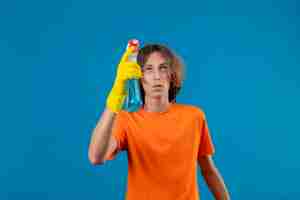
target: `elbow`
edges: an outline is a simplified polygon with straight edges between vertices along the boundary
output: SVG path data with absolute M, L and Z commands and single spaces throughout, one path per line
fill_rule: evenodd
M 93 158 L 89 158 L 90 163 L 95 166 L 98 165 L 103 165 L 105 161 L 103 160 Z
M 96 155 L 90 151 L 88 155 L 89 160 L 92 165 L 103 165 L 105 163 L 105 159 L 101 159 L 101 156 Z
M 102 165 L 106 162 L 102 161 L 94 160 L 90 160 L 90 163 L 95 166 L 100 165 Z

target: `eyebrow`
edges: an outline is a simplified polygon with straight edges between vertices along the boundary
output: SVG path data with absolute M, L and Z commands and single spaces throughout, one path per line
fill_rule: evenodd
M 165 63 L 162 63 L 158 66 L 165 65 L 169 65 L 169 63 L 167 62 L 163 62 Z M 151 64 L 146 64 L 143 66 L 154 66 Z

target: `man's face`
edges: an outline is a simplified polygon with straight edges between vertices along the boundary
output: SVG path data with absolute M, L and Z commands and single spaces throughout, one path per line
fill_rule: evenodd
M 142 85 L 145 92 L 145 96 L 147 96 L 151 98 L 159 98 L 163 96 L 164 96 L 168 97 L 168 93 L 170 85 L 171 71 L 170 65 L 167 60 L 167 59 L 162 56 L 159 52 L 154 52 L 149 55 L 149 56 L 147 60 L 142 69 L 143 73 L 141 80 Z

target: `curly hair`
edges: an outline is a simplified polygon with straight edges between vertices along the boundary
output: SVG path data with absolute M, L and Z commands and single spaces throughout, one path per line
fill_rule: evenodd
M 176 97 L 180 90 L 182 86 L 184 75 L 184 66 L 181 59 L 172 51 L 170 49 L 163 45 L 159 44 L 148 44 L 146 45 L 140 49 L 137 58 L 137 63 L 143 68 L 144 64 L 146 63 L 148 58 L 150 54 L 154 52 L 158 52 L 170 63 L 171 71 L 171 76 L 169 92 L 169 101 L 172 102 L 176 102 Z M 141 92 L 143 103 L 145 103 L 145 93 L 140 80 Z

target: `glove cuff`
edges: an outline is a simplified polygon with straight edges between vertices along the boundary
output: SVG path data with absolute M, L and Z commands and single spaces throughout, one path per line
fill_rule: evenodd
M 111 111 L 115 113 L 117 113 L 122 109 L 123 103 L 126 97 L 126 95 L 119 95 L 112 92 L 111 91 L 107 98 L 106 103 L 107 108 Z

